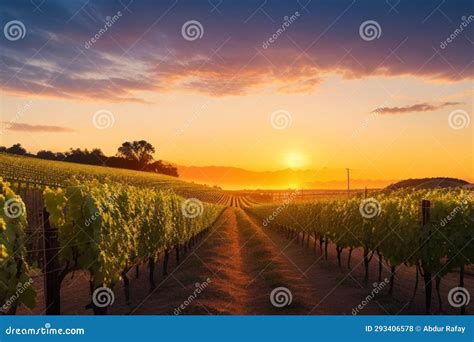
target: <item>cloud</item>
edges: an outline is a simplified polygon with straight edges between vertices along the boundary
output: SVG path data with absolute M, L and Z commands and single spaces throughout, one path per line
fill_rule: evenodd
M 440 45 L 471 7 L 470 0 L 444 2 L 436 12 L 432 2 L 401 2 L 394 11 L 384 2 L 376 3 L 368 0 L 334 2 L 325 7 L 313 1 L 303 5 L 293 1 L 276 1 L 271 4 L 257 4 L 253 1 L 225 2 L 219 5 L 219 15 L 208 15 L 215 10 L 209 3 L 191 1 L 129 2 L 126 9 L 121 2 L 100 1 L 83 5 L 55 1 L 42 3 L 39 16 L 32 3 L 4 0 L 0 6 L 6 20 L 21 18 L 27 28 L 27 34 L 24 39 L 12 42 L 0 35 L 1 50 L 0 89 L 11 94 L 46 96 L 59 98 L 101 100 L 116 102 L 145 102 L 146 92 L 192 92 L 213 96 L 245 95 L 267 90 L 285 93 L 307 93 L 317 90 L 326 75 L 336 74 L 348 79 L 358 79 L 374 76 L 409 76 L 429 80 L 447 80 L 455 82 L 473 78 L 470 41 L 461 36 L 445 50 Z M 367 17 L 367 13 L 376 18 L 382 29 L 380 39 L 368 42 L 359 37 L 359 26 Z M 181 37 L 181 26 L 191 17 L 200 22 L 204 28 L 203 38 L 190 42 Z M 299 10 L 302 15 L 276 41 L 266 48 L 261 45 L 281 26 L 283 18 Z M 120 10 L 124 14 L 90 49 L 84 46 L 103 26 L 106 17 L 113 15 Z M 445 16 L 452 19 L 448 23 Z
M 373 113 L 386 114 L 401 114 L 415 112 L 426 112 L 433 111 L 444 108 L 444 107 L 458 105 L 463 104 L 459 102 L 445 102 L 440 104 L 434 105 L 436 104 L 423 103 L 405 106 L 403 107 L 381 107 L 376 109 L 372 111 Z
M 2 122 L 5 129 L 14 131 L 29 132 L 35 133 L 38 132 L 61 133 L 75 132 L 75 130 L 67 127 L 56 126 L 52 125 L 35 125 L 23 123 L 9 122 Z

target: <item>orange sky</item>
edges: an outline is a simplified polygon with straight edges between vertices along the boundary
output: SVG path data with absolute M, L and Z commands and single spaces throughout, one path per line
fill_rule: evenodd
M 396 179 L 431 176 L 450 176 L 472 180 L 473 170 L 472 147 L 472 127 L 455 131 L 448 125 L 448 116 L 455 108 L 470 111 L 469 105 L 460 105 L 427 112 L 392 115 L 371 113 L 372 109 L 384 106 L 394 107 L 436 98 L 436 103 L 451 101 L 469 103 L 469 81 L 454 84 L 447 88 L 445 84 L 428 82 L 414 78 L 375 78 L 347 81 L 334 75 L 313 93 L 285 95 L 264 93 L 235 97 L 215 98 L 177 92 L 152 97 L 154 104 L 135 104 L 92 101 L 60 100 L 52 98 L 39 98 L 24 112 L 24 120 L 33 124 L 42 124 L 54 121 L 56 125 L 73 128 L 75 132 L 23 132 L 10 130 L 2 136 L 2 144 L 8 146 L 19 141 L 32 152 L 42 149 L 62 151 L 72 147 L 90 148 L 99 147 L 107 154 L 113 154 L 122 141 L 145 138 L 157 148 L 156 157 L 178 164 L 203 166 L 214 165 L 238 167 L 258 171 L 268 171 L 289 168 L 315 169 L 330 168 L 335 174 L 325 175 L 322 181 L 343 179 L 345 167 L 353 168 L 360 179 Z M 93 123 L 93 114 L 100 109 L 108 109 L 114 116 L 113 126 L 102 130 L 96 129 Z M 271 123 L 272 112 L 285 110 L 291 119 L 291 126 L 281 130 L 275 129 Z M 23 97 L 3 96 L 3 113 L 12 113 L 26 101 Z M 393 96 L 387 96 L 387 88 Z
M 351 168 L 356 179 L 381 182 L 408 178 L 446 176 L 474 181 L 472 98 L 472 61 L 466 52 L 470 43 L 462 37 L 445 49 L 437 47 L 452 30 L 462 10 L 459 6 L 446 5 L 443 9 L 451 22 L 437 12 L 426 18 L 432 10 L 428 3 L 411 8 L 409 2 L 395 12 L 379 4 L 370 6 L 370 14 L 380 22 L 380 37 L 369 41 L 363 38 L 359 30 L 368 14 L 365 3 L 346 6 L 339 4 L 302 12 L 287 31 L 273 44 L 262 46 L 278 29 L 281 19 L 298 11 L 295 3 L 281 3 L 249 17 L 252 11 L 244 5 L 223 4 L 220 16 L 198 6 L 192 12 L 204 29 L 196 40 L 184 39 L 181 27 L 189 17 L 189 7 L 173 7 L 173 13 L 156 22 L 159 13 L 168 13 L 162 4 L 133 4 L 133 11 L 124 13 L 98 42 L 89 47 L 83 46 L 100 28 L 101 19 L 121 9 L 106 3 L 88 9 L 97 19 L 94 23 L 74 4 L 33 15 L 25 8 L 5 12 L 9 17 L 23 10 L 27 32 L 23 40 L 9 40 L 2 36 L 4 70 L 0 73 L 1 105 L 0 145 L 8 146 L 19 142 L 31 152 L 42 150 L 65 151 L 71 148 L 100 148 L 108 155 L 113 155 L 123 141 L 146 139 L 156 147 L 156 157 L 180 165 L 237 167 L 259 172 L 280 170 L 288 168 L 314 170 L 314 181 L 345 181 L 345 168 Z M 302 182 L 283 178 L 279 187 L 300 186 Z

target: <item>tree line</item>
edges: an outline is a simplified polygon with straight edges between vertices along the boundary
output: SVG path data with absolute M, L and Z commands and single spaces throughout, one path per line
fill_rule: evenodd
M 106 166 L 126 169 L 146 171 L 178 177 L 178 169 L 172 165 L 161 160 L 154 160 L 153 155 L 156 151 L 153 145 L 143 139 L 138 141 L 125 142 L 119 147 L 115 156 L 106 156 L 99 147 L 91 150 L 76 148 L 71 148 L 65 152 L 55 152 L 48 150 L 41 150 L 34 154 L 30 153 L 19 143 L 15 144 L 10 147 L 0 146 L 0 152 L 33 157 L 41 159 L 58 161 L 71 162 L 82 164 Z

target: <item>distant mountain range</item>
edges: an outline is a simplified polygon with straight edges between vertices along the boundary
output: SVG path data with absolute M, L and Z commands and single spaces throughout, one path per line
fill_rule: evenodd
M 275 171 L 252 171 L 233 167 L 211 166 L 200 167 L 194 166 L 182 166 L 176 165 L 181 179 L 198 183 L 214 186 L 219 186 L 224 189 L 232 190 L 251 189 L 284 189 L 289 188 L 312 189 L 344 189 L 348 186 L 345 176 L 345 170 L 340 170 L 340 179 L 334 179 L 338 171 L 332 170 L 327 168 L 319 170 L 301 170 L 287 169 Z M 382 188 L 397 181 L 398 180 L 378 180 L 358 179 L 355 177 L 351 182 L 351 189 L 374 188 Z

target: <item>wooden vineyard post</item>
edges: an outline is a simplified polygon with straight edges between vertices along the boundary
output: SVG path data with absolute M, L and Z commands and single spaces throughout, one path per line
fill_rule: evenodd
M 429 258 L 429 242 L 431 233 L 429 224 L 430 222 L 430 201 L 426 200 L 422 200 L 421 205 L 421 218 L 422 240 L 422 259 L 421 261 L 424 274 L 423 274 L 425 286 L 425 298 L 426 314 L 429 314 L 431 309 L 432 285 L 432 276 L 430 271 Z
M 49 220 L 49 213 L 43 208 L 43 213 L 44 221 L 43 225 L 44 233 L 44 268 L 43 266 L 44 278 L 45 306 L 47 315 L 60 315 L 60 274 L 58 236 L 57 229 L 51 227 Z

